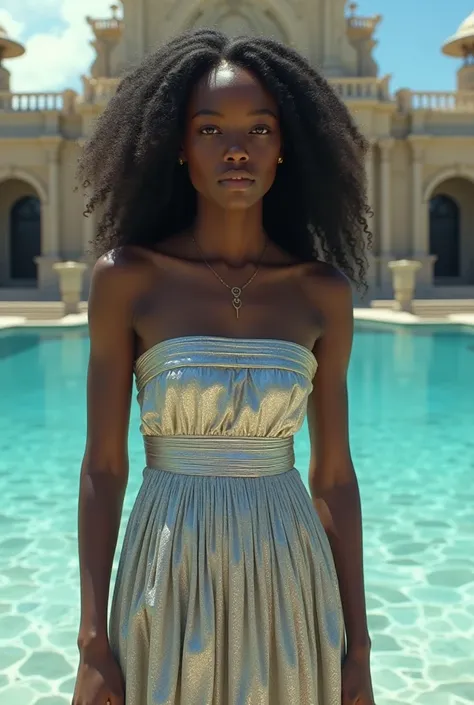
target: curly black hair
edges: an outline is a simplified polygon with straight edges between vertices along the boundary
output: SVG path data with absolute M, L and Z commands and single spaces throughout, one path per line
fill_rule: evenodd
M 117 91 L 98 120 L 94 133 L 84 147 L 78 166 L 78 180 L 85 188 L 92 187 L 84 215 L 98 208 L 101 216 L 93 246 L 96 256 L 123 245 L 138 245 L 151 248 L 158 242 L 191 226 L 196 216 L 197 196 L 186 169 L 177 164 L 185 123 L 186 108 L 192 90 L 200 78 L 224 60 L 252 72 L 276 99 L 279 109 L 285 159 L 263 203 L 263 225 L 270 239 L 301 262 L 321 259 L 334 265 L 358 285 L 366 286 L 366 248 L 372 243 L 367 218 L 372 214 L 366 200 L 366 183 L 364 161 L 367 144 L 345 105 L 324 78 L 296 51 L 270 38 L 239 37 L 231 38 L 214 29 L 199 29 L 185 32 L 150 54 L 120 81 Z

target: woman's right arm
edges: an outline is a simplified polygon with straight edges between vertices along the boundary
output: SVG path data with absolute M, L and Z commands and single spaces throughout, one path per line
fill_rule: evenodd
M 125 267 L 106 256 L 98 261 L 93 271 L 89 301 L 90 352 L 87 388 L 87 439 L 80 480 L 78 525 L 81 598 L 81 615 L 78 639 L 81 661 L 76 691 L 86 689 L 81 683 L 85 676 L 83 664 L 99 663 L 104 654 L 110 656 L 107 628 L 107 613 L 112 565 L 118 536 L 123 503 L 128 477 L 128 432 L 133 374 L 134 342 L 132 323 L 132 300 L 130 280 Z M 77 695 L 76 702 L 95 701 L 95 696 L 87 697 Z

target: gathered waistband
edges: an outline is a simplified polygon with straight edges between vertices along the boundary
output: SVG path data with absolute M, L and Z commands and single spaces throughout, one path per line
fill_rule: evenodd
M 254 438 L 215 436 L 144 436 L 147 467 L 172 472 L 194 475 L 255 477 L 280 474 L 293 468 L 295 460 L 293 437 L 277 438 Z

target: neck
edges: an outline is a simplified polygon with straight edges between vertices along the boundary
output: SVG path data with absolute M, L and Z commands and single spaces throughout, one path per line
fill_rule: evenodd
M 226 210 L 218 208 L 215 204 L 199 199 L 198 211 L 193 230 L 193 234 L 208 261 L 219 260 L 232 267 L 242 267 L 250 262 L 254 263 L 259 260 L 266 243 L 267 237 L 263 229 L 262 214 L 262 201 L 249 208 L 240 210 Z

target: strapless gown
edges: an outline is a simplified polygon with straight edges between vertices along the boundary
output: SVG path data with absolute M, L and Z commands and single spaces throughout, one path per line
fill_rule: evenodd
M 126 705 L 341 705 L 341 666 L 344 655 L 344 627 L 337 577 L 328 539 L 294 462 L 293 436 L 303 423 L 317 363 L 311 351 L 297 344 L 273 339 L 241 339 L 204 336 L 190 336 L 168 340 L 154 346 L 137 360 L 135 371 L 146 457 L 143 481 L 130 516 L 122 548 L 110 615 L 110 641 L 125 678 Z

